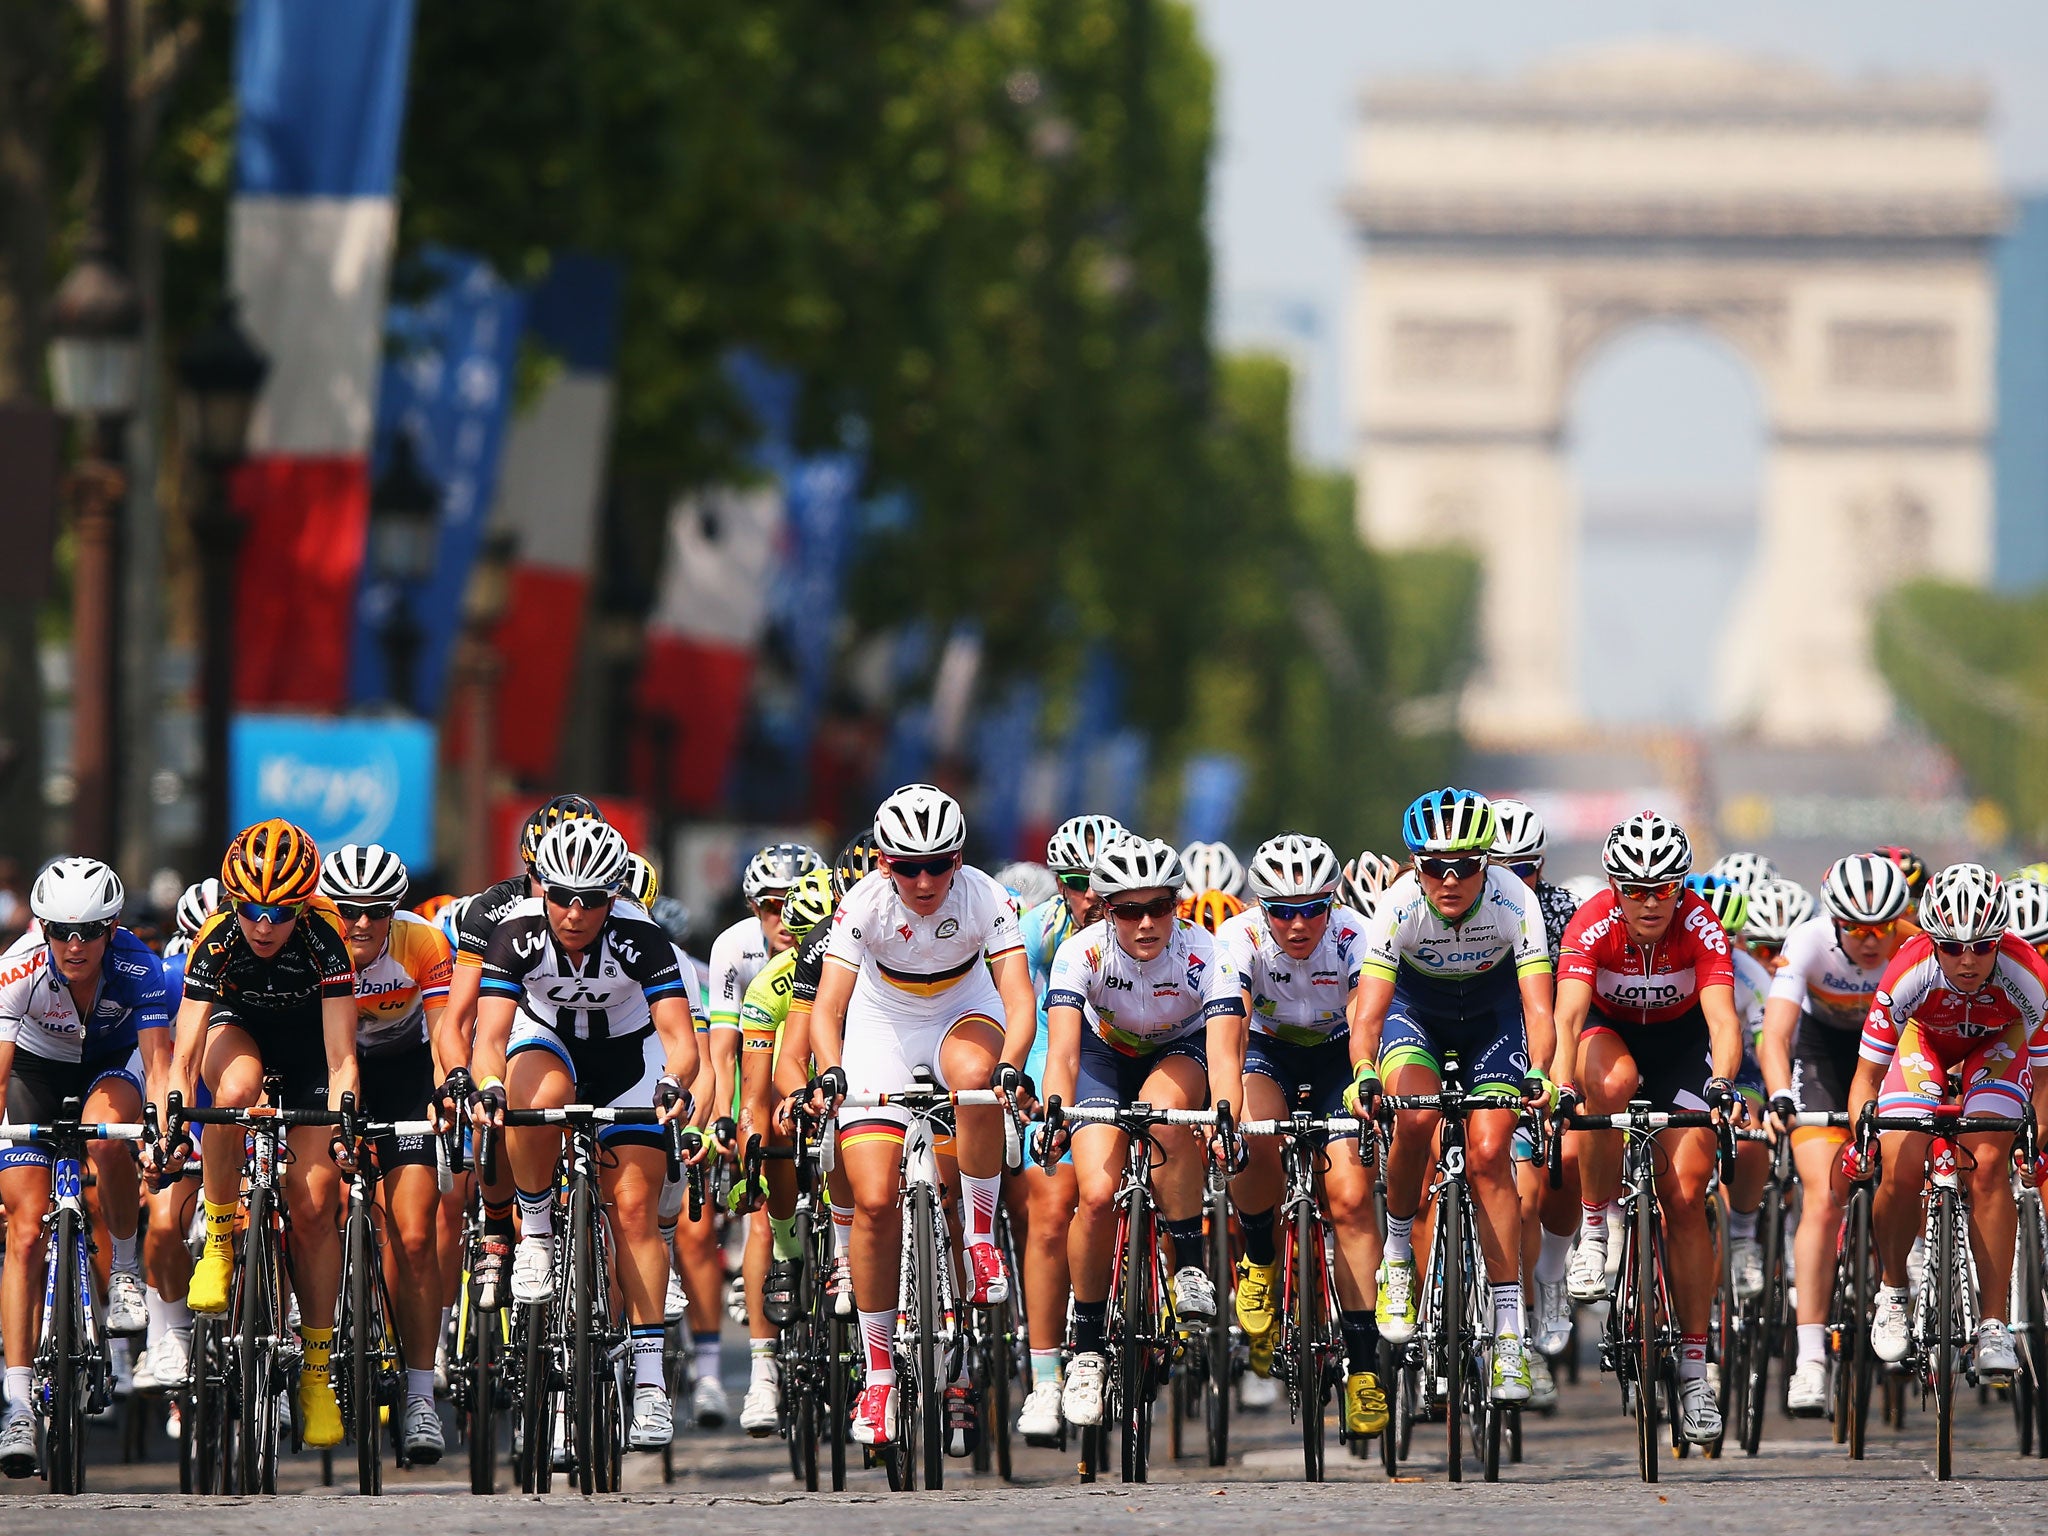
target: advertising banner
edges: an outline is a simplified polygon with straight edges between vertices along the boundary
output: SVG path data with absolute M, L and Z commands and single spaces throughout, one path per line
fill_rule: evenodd
M 433 864 L 436 742 L 432 726 L 410 719 L 345 719 L 283 714 L 243 714 L 233 721 L 230 745 L 230 818 L 236 828 L 276 816 L 303 827 L 323 853 L 346 843 L 381 843 L 418 872 Z

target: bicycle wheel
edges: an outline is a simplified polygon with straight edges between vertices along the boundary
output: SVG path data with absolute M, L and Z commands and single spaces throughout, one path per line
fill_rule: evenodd
M 1746 1455 L 1757 1455 L 1768 1398 L 1769 1367 L 1773 1346 L 1782 1329 L 1785 1297 L 1782 1193 L 1774 1180 L 1767 1188 L 1759 1225 L 1765 1283 L 1763 1292 L 1746 1315 L 1743 1345 L 1744 1368 L 1742 1378 L 1740 1444 Z
M 497 1393 L 500 1385 L 501 1313 L 484 1313 L 476 1305 L 477 1292 L 471 1277 L 465 1274 L 460 1303 L 458 1330 L 459 1355 L 468 1376 L 465 1432 L 468 1440 L 471 1492 L 476 1495 L 489 1495 L 496 1490 Z
M 836 1493 L 846 1488 L 850 1401 L 852 1331 L 848 1321 L 828 1299 L 827 1335 L 828 1353 L 826 1382 L 831 1488 Z
M 1004 1483 L 1013 1480 L 1012 1412 L 1013 1388 L 1016 1376 L 1015 1331 L 1011 1304 L 1007 1301 L 989 1309 L 987 1316 L 988 1342 L 986 1357 L 988 1381 L 981 1436 L 982 1449 L 992 1452 L 993 1469 Z M 1009 1271 L 1021 1277 L 1021 1268 Z
M 1389 1479 L 1398 1476 L 1400 1459 L 1412 1430 L 1412 1418 L 1408 1410 L 1408 1374 L 1402 1362 L 1402 1353 L 1383 1340 L 1379 1346 L 1379 1377 L 1389 1402 L 1390 1420 L 1387 1430 L 1379 1436 L 1382 1465 Z
M 2015 1272 L 2020 1304 L 2015 1316 L 2024 1320 L 2020 1328 L 2024 1375 L 2028 1386 L 2026 1406 L 2031 1410 L 2031 1431 L 2023 1435 L 2023 1445 L 2042 1457 L 2048 1457 L 2048 1245 L 2048 1222 L 2044 1222 L 2043 1207 L 2039 1192 L 2028 1192 L 2019 1204 L 2018 1251 Z
M 1433 1258 L 1439 1269 L 1442 1297 L 1435 1345 L 1445 1408 L 1448 1481 L 1461 1483 L 1467 1360 L 1464 1334 L 1467 1304 L 1465 1267 L 1464 1188 L 1461 1179 L 1448 1179 L 1438 1199 L 1438 1216 Z
M 552 1480 L 553 1396 L 553 1356 L 548 1302 L 521 1306 L 519 1321 L 520 1339 L 519 1472 L 522 1491 L 531 1494 L 549 1492 Z
M 1209 1466 L 1219 1467 L 1227 1463 L 1230 1431 L 1230 1402 L 1233 1384 L 1232 1303 L 1234 1274 L 1230 1253 L 1228 1196 L 1220 1181 L 1209 1190 L 1207 1204 L 1206 1259 L 1212 1285 L 1217 1299 L 1216 1311 L 1206 1331 L 1206 1368 L 1203 1381 L 1203 1404 Z
M 1302 1434 L 1305 1479 L 1313 1484 L 1325 1480 L 1324 1398 L 1324 1337 L 1322 1257 L 1321 1235 L 1312 1201 L 1304 1200 L 1297 1207 L 1292 1231 L 1294 1310 L 1294 1358 L 1291 1368 Z
M 270 1291 L 274 1277 L 273 1234 L 270 1223 L 269 1192 L 259 1185 L 250 1191 L 247 1231 L 239 1277 L 238 1335 L 235 1341 L 238 1383 L 237 1484 L 236 1491 L 246 1494 L 264 1491 L 265 1482 L 273 1480 L 276 1424 L 273 1383 L 275 1323 Z
M 1122 1433 L 1122 1476 L 1125 1483 L 1144 1483 L 1148 1476 L 1151 1386 L 1151 1343 L 1157 1329 L 1155 1323 L 1157 1240 L 1150 1197 L 1141 1190 L 1134 1199 L 1127 1224 L 1118 1286 L 1122 1324 L 1117 1334 L 1118 1395 Z
M 940 1291 L 938 1221 L 934 1190 L 921 1184 L 913 1192 L 912 1209 L 915 1243 L 917 1313 L 915 1346 L 925 1489 L 936 1491 L 943 1487 L 946 1444 L 945 1405 L 946 1380 L 941 1369 L 943 1360 L 939 1345 Z
M 1871 1391 L 1876 1365 L 1871 1343 L 1871 1321 L 1874 1307 L 1875 1259 L 1873 1248 L 1871 1195 L 1867 1188 L 1859 1188 L 1853 1197 L 1847 1219 L 1851 1224 L 1847 1237 L 1849 1283 L 1845 1323 L 1847 1442 L 1851 1459 L 1863 1459 L 1866 1446 Z
M 1709 1357 L 1719 1368 L 1721 1385 L 1719 1395 L 1723 1418 L 1723 1433 L 1702 1448 L 1707 1459 L 1718 1459 L 1726 1441 L 1728 1417 L 1737 1377 L 1734 1368 L 1737 1304 L 1735 1299 L 1732 1242 L 1728 1235 L 1728 1209 L 1725 1193 L 1708 1202 L 1710 1229 L 1717 1256 L 1717 1283 L 1710 1314 L 1709 1337 Z
M 381 1492 L 380 1426 L 377 1397 L 377 1342 L 374 1325 L 374 1237 L 368 1212 L 359 1204 L 352 1203 L 345 1230 L 344 1257 L 343 1314 L 335 1337 L 347 1367 L 346 1426 L 356 1445 L 359 1492 L 371 1495 Z
M 221 1324 L 216 1315 L 200 1314 L 193 1319 L 190 1373 L 180 1440 L 181 1491 L 202 1494 L 217 1494 L 225 1491 L 226 1471 L 223 1461 L 224 1425 L 227 1397 L 222 1361 Z
M 1956 1360 L 1961 1344 L 1957 1322 L 1961 1305 L 1957 1272 L 1968 1261 L 1962 1245 L 1959 1199 L 1953 1190 L 1937 1186 L 1931 1198 L 1933 1213 L 1930 1223 L 1933 1239 L 1926 1259 L 1935 1295 L 1926 1346 L 1932 1355 L 1936 1417 L 1936 1476 L 1941 1482 L 1952 1479 Z
M 1628 1320 L 1636 1332 L 1631 1341 L 1636 1377 L 1635 1401 L 1638 1436 L 1639 1472 L 1645 1482 L 1659 1481 L 1660 1459 L 1658 1404 L 1662 1381 L 1661 1319 L 1658 1306 L 1654 1198 L 1647 1173 L 1634 1195 L 1628 1239 L 1633 1316 Z
M 51 1275 L 50 1306 L 47 1323 L 49 1334 L 40 1351 L 47 1361 L 50 1385 L 50 1415 L 43 1454 L 50 1493 L 75 1494 L 82 1491 L 86 1384 L 80 1295 L 78 1281 L 80 1236 L 76 1211 L 60 1207 L 46 1251 L 46 1265 Z

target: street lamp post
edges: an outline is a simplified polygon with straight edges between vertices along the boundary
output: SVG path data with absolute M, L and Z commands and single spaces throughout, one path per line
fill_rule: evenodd
M 109 253 L 102 224 L 94 222 L 78 261 L 56 293 L 50 323 L 49 374 L 57 408 L 80 425 L 85 449 L 66 486 L 74 518 L 72 698 L 73 847 L 88 855 L 111 860 L 116 850 L 113 774 L 117 712 L 118 566 L 117 532 L 127 484 L 121 466 L 121 432 L 138 394 L 141 315 L 135 292 Z
M 381 634 L 386 656 L 386 694 L 394 706 L 407 713 L 416 712 L 416 662 L 423 636 L 411 611 L 410 588 L 431 576 L 437 555 L 442 488 L 422 468 L 411 431 L 399 429 L 389 463 L 372 490 L 369 538 L 372 569 L 391 597 Z
M 461 890 L 481 890 L 499 876 L 498 861 L 490 845 L 490 768 L 495 742 L 496 692 L 503 664 L 494 637 L 510 603 L 510 572 L 516 541 L 511 534 L 496 534 L 486 539 L 464 596 L 462 637 L 456 661 L 456 676 L 466 708 L 465 733 L 467 748 L 462 770 L 463 830 Z
M 190 524 L 199 558 L 201 577 L 201 647 L 202 749 L 204 782 L 200 851 L 202 864 L 226 843 L 229 831 L 229 740 L 232 705 L 233 622 L 238 552 L 244 526 L 229 502 L 228 481 L 235 466 L 246 456 L 249 423 L 269 362 L 241 328 L 233 299 L 222 300 L 211 325 L 188 342 L 179 355 L 181 438 L 205 474 L 202 498 Z

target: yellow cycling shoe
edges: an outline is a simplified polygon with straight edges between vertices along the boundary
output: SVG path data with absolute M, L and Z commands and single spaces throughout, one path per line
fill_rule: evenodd
M 302 1443 L 309 1448 L 324 1448 L 340 1444 L 344 1431 L 337 1400 L 329 1377 L 324 1373 L 303 1370 L 300 1378 L 298 1396 Z
M 1269 1329 L 1265 1334 L 1251 1336 L 1249 1340 L 1249 1365 L 1255 1376 L 1270 1379 L 1275 1341 L 1277 1337 L 1277 1330 Z
M 1277 1320 L 1273 1302 L 1273 1293 L 1277 1278 L 1277 1263 L 1255 1264 L 1248 1259 L 1240 1259 L 1236 1273 L 1235 1310 L 1240 1325 L 1248 1336 L 1257 1339 L 1270 1333 Z
M 1354 1436 L 1370 1436 L 1382 1434 L 1387 1430 L 1389 1419 L 1388 1403 L 1375 1372 L 1355 1372 L 1347 1376 L 1345 1391 L 1345 1410 L 1347 1431 Z
M 188 1289 L 187 1304 L 194 1313 L 221 1314 L 227 1312 L 233 1260 L 231 1244 L 208 1242 L 193 1269 Z

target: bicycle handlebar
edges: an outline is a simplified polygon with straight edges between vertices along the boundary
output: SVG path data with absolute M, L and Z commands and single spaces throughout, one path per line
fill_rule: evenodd
M 1236 1127 L 1241 1134 L 1260 1136 L 1285 1136 L 1302 1129 L 1310 1133 L 1344 1135 L 1362 1131 L 1370 1122 L 1347 1116 L 1306 1116 L 1298 1118 L 1255 1120 L 1242 1122 Z
M 155 1127 L 145 1124 L 121 1122 L 60 1122 L 0 1123 L 0 1140 L 47 1140 L 75 1134 L 87 1140 L 122 1141 L 139 1141 L 155 1139 Z
M 1109 1109 L 1074 1107 L 1064 1107 L 1061 1112 L 1066 1119 L 1098 1124 L 1122 1125 L 1143 1124 L 1147 1125 L 1214 1126 L 1219 1122 L 1215 1110 L 1179 1110 L 1157 1109 L 1144 1103 Z
M 866 1109 L 892 1107 L 929 1110 L 945 1105 L 986 1106 L 1001 1102 L 1001 1096 L 994 1089 L 972 1090 L 949 1090 L 941 1088 L 915 1087 L 884 1093 L 847 1095 L 839 1101 L 842 1108 Z

